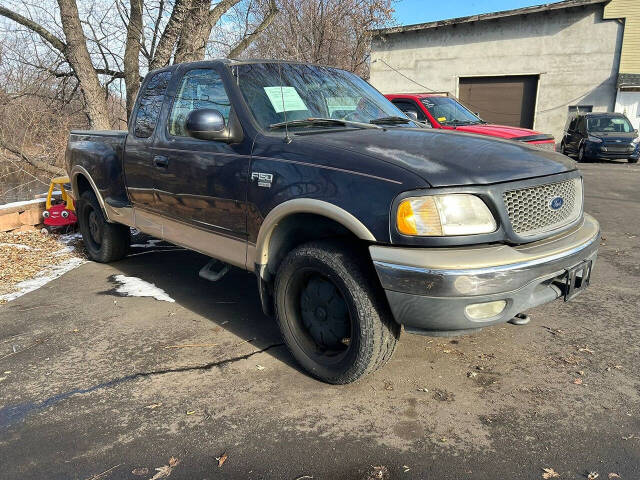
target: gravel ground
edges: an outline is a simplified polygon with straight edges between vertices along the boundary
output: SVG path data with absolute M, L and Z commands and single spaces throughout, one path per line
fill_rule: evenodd
M 307 479 L 559 479 L 614 478 L 640 480 L 640 297 L 637 286 L 640 275 L 640 209 L 640 166 L 620 163 L 595 163 L 582 166 L 586 180 L 586 209 L 602 222 L 603 240 L 590 289 L 570 303 L 557 302 L 532 310 L 529 326 L 497 326 L 471 336 L 441 339 L 403 334 L 396 355 L 384 369 L 350 386 L 331 386 L 317 382 L 300 371 L 282 343 L 274 323 L 261 314 L 254 276 L 235 270 L 213 285 L 197 277 L 197 271 L 207 261 L 201 255 L 156 243 L 135 247 L 133 256 L 111 265 L 87 263 L 44 286 L 0 307 L 0 478 L 152 479 L 258 478 Z M 137 277 L 157 287 L 139 287 L 141 297 L 122 297 L 123 277 Z

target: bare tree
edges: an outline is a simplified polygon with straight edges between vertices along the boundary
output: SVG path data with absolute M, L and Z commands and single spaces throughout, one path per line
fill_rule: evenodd
M 124 78 L 126 94 L 127 116 L 131 111 L 140 81 L 140 56 L 146 57 L 149 67 L 156 68 L 170 63 L 175 48 L 174 62 L 204 60 L 206 46 L 213 28 L 229 10 L 244 0 L 221 0 L 211 8 L 211 0 L 176 0 L 171 13 L 161 33 L 160 28 L 164 21 L 165 8 L 164 0 L 159 0 L 156 18 L 149 18 L 150 27 L 153 32 L 149 49 L 145 43 L 144 0 L 130 0 L 128 8 L 115 0 L 116 10 L 126 33 L 126 40 L 122 57 L 110 47 L 108 30 L 118 32 L 117 24 L 105 14 L 94 21 L 81 21 L 76 0 L 57 0 L 58 11 L 63 37 L 59 37 L 48 28 L 35 20 L 6 7 L 0 7 L 0 15 L 21 25 L 37 35 L 60 54 L 71 71 L 59 72 L 59 64 L 53 75 L 66 75 L 76 77 L 85 101 L 87 117 L 91 128 L 109 129 L 105 89 L 113 79 Z M 261 22 L 254 31 L 247 33 L 233 50 L 237 54 L 248 47 L 255 39 L 275 18 L 277 11 L 274 0 L 270 0 L 269 6 Z M 109 77 L 106 86 L 100 83 L 100 74 Z M 90 39 L 83 29 L 83 24 L 92 35 Z M 89 45 L 95 48 L 90 52 Z
M 370 30 L 391 24 L 393 17 L 392 0 L 278 0 L 279 15 L 245 54 L 262 57 L 273 57 L 331 65 L 355 72 L 366 78 L 368 74 L 368 64 L 370 48 Z
M 87 47 L 85 36 L 82 29 L 75 0 L 58 0 L 61 22 L 65 37 L 65 42 L 59 38 L 43 26 L 20 14 L 4 7 L 0 7 L 0 14 L 18 23 L 36 33 L 51 46 L 60 52 L 68 63 L 77 78 L 86 103 L 86 113 L 91 127 L 97 129 L 109 129 L 109 122 L 106 114 L 107 108 L 105 97 L 96 72 L 93 66 Z

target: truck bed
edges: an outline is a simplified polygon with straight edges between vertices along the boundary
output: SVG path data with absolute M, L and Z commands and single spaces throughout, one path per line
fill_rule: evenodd
M 91 179 L 96 185 L 97 190 L 105 202 L 122 206 L 128 204 L 122 167 L 122 162 L 127 134 L 127 131 L 117 130 L 71 130 L 65 158 L 65 168 L 72 179 L 79 173 L 87 178 L 89 171 Z

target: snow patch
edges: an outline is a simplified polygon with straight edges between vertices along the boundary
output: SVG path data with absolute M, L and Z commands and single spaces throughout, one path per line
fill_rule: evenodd
M 68 244 L 74 241 L 82 239 L 82 234 L 78 232 L 73 232 L 75 233 L 62 234 L 58 236 L 58 241 L 59 241 L 65 244 Z
M 24 206 L 32 204 L 36 204 L 46 202 L 46 198 L 40 198 L 32 200 L 20 201 L 0 205 L 0 210 L 16 207 Z
M 166 294 L 165 291 L 157 287 L 153 284 L 136 277 L 128 277 L 124 275 L 116 275 L 112 278 L 121 285 L 116 290 L 117 293 L 127 296 L 138 297 L 151 297 L 160 301 L 175 302 L 175 300 Z
M 15 287 L 17 291 L 8 294 L 0 295 L 0 300 L 12 301 L 21 296 L 40 288 L 55 279 L 72 270 L 86 262 L 85 260 L 81 258 L 73 257 L 63 263 L 49 267 L 41 272 L 36 277 L 24 281 L 17 284 Z
M 32 247 L 28 246 L 28 245 L 12 243 L 6 243 L 2 242 L 1 244 L 0 242 L 0 247 L 11 247 L 23 250 L 32 250 Z

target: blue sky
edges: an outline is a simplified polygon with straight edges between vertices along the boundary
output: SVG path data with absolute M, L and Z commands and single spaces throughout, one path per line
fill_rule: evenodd
M 554 0 L 398 0 L 395 5 L 396 17 L 398 24 L 403 25 L 421 23 L 445 19 L 518 8 L 547 3 L 553 3 Z

